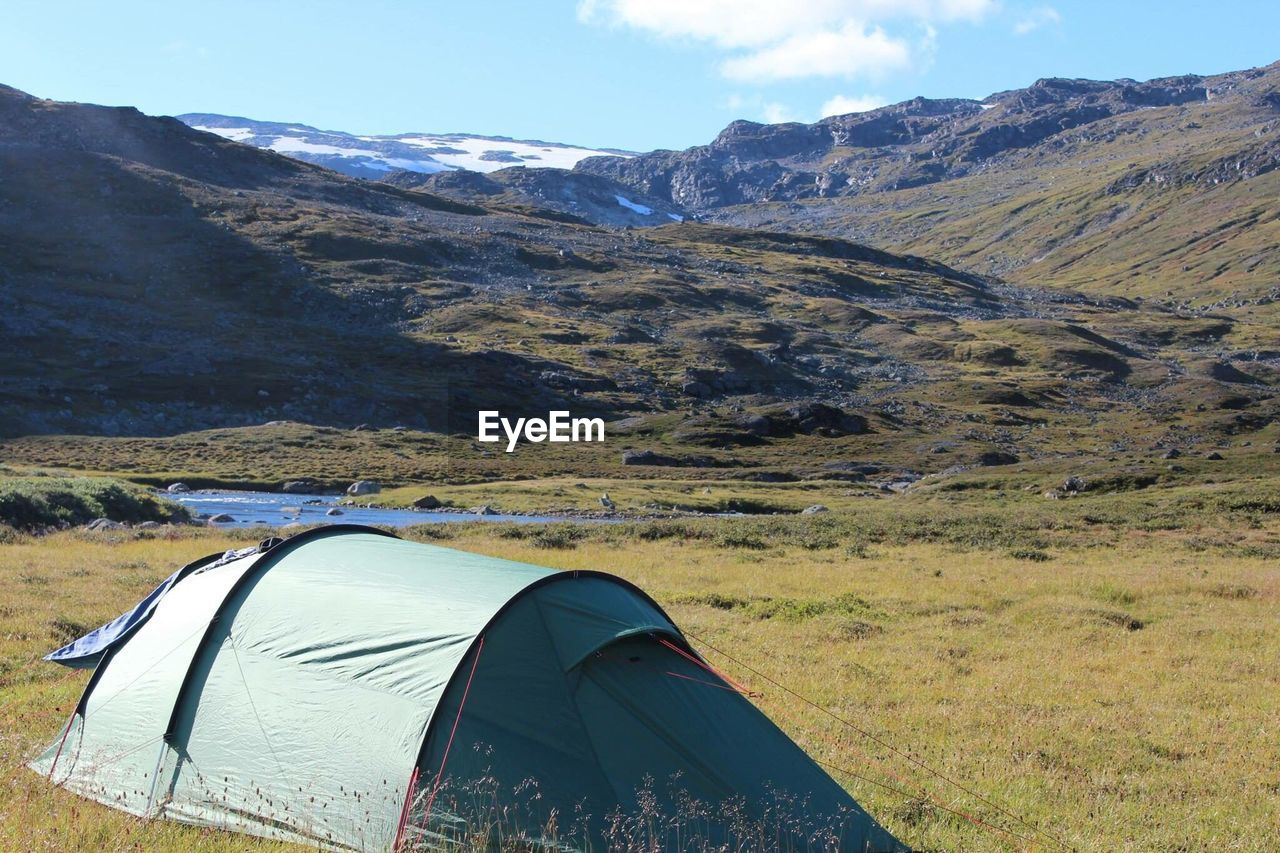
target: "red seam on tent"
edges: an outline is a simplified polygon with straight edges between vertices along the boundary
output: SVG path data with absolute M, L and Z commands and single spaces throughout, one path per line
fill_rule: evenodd
M 1066 850 L 1073 849 L 1059 839 L 1042 829 L 926 764 L 922 761 L 898 749 L 819 704 L 763 673 L 738 660 L 704 640 L 686 632 L 686 635 L 725 658 L 768 682 L 824 714 L 914 765 L 971 796 L 1003 815 Z M 997 827 L 992 827 L 1014 837 L 1021 837 Z M 968 819 L 980 823 L 976 818 Z
M 55 769 L 68 736 L 76 715 L 76 711 L 74 709 L 68 720 L 58 747 L 51 765 L 49 773 L 47 778 L 52 780 Z
M 739 690 L 727 684 L 718 684 L 713 682 L 695 678 L 677 672 L 657 670 L 666 675 L 719 689 L 737 693 L 741 695 L 748 695 Z
M 419 768 L 415 766 L 410 779 L 405 800 L 398 823 L 393 849 L 397 853 L 401 850 L 403 836 L 408 823 L 412 804 L 416 791 L 419 775 Z
M 719 678 L 731 685 L 744 695 L 752 695 L 750 690 L 746 686 L 702 660 L 667 640 L 662 638 L 657 638 L 659 643 Z
M 431 808 L 444 776 L 444 772 L 449 754 L 470 689 L 484 645 L 484 636 L 480 635 L 476 653 L 450 733 L 442 758 L 441 764 L 426 804 L 424 820 L 430 821 Z

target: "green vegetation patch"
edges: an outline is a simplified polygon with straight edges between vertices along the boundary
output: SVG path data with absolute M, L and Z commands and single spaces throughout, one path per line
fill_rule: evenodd
M 47 528 L 83 524 L 98 518 L 127 523 L 182 521 L 191 520 L 186 508 L 158 497 L 138 486 L 110 478 L 32 477 L 0 477 L 0 524 L 17 531 L 36 531 Z

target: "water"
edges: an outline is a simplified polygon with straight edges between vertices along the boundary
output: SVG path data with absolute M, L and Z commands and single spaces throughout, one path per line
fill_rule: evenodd
M 566 520 L 558 517 L 525 515 L 481 515 L 456 511 L 448 512 L 338 506 L 342 496 L 282 494 L 260 492 L 203 490 L 196 492 L 165 495 L 195 513 L 209 516 L 229 514 L 235 521 L 215 525 L 221 527 L 282 526 L 290 524 L 344 523 L 373 525 L 400 526 L 439 522 L 491 522 L 544 523 Z M 327 511 L 335 507 L 341 510 L 342 515 L 328 517 Z

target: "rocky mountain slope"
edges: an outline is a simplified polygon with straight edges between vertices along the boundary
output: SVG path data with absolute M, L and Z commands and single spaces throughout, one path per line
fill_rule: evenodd
M 594 224 L 616 227 L 623 226 L 645 227 L 684 221 L 688 214 L 682 208 L 602 176 L 554 169 L 513 167 L 485 174 L 463 171 L 428 174 L 400 171 L 390 173 L 382 180 L 395 186 L 424 190 L 468 202 L 521 204 L 562 212 Z
M 740 477 L 859 477 L 868 464 L 929 473 L 1070 453 L 1096 457 L 1170 445 L 1209 448 L 1238 436 L 1273 441 L 1280 331 L 1241 312 L 1197 314 L 1056 288 L 1014 286 L 911 254 L 888 252 L 839 238 L 690 222 L 633 230 L 594 226 L 575 216 L 513 202 L 503 191 L 480 205 L 344 175 L 132 110 L 50 102 L 0 88 L 0 434 L 71 433 L 146 436 L 283 420 L 349 428 L 359 422 L 473 436 L 477 408 L 540 416 L 553 407 L 612 419 L 621 442 L 568 459 L 548 447 L 547 465 L 562 472 L 601 452 L 616 466 L 625 447 L 638 470 L 700 468 Z M 458 439 L 468 455 L 486 450 Z
M 461 170 L 485 173 L 514 166 L 536 166 L 568 169 L 584 158 L 603 155 L 625 157 L 631 153 L 612 149 L 593 149 L 559 143 L 454 133 L 407 133 L 392 135 L 357 135 L 340 131 L 326 131 L 302 124 L 262 121 L 241 117 L 202 113 L 189 113 L 176 117 L 193 128 L 326 167 L 350 176 L 377 179 L 397 170 L 425 174 Z
M 1280 69 L 1280 65 L 1205 77 L 1191 75 L 1145 82 L 1044 79 L 1025 89 L 998 93 L 980 101 L 918 99 L 872 111 L 823 119 L 813 124 L 762 125 L 743 121 L 732 123 L 711 144 L 683 151 L 660 151 L 628 159 L 593 158 L 579 162 L 574 170 L 610 178 L 700 216 L 726 223 L 829 234 L 934 257 L 970 270 L 1021 282 L 1132 296 L 1203 308 L 1270 306 L 1280 294 L 1280 168 Z

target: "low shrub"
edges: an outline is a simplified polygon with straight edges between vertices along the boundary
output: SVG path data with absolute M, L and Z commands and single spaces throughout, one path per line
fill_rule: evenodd
M 46 477 L 0 477 L 0 523 L 19 531 L 35 532 L 49 528 L 83 524 L 100 517 L 123 523 L 189 521 L 191 516 L 184 507 L 155 495 L 141 487 L 118 480 L 106 478 Z

